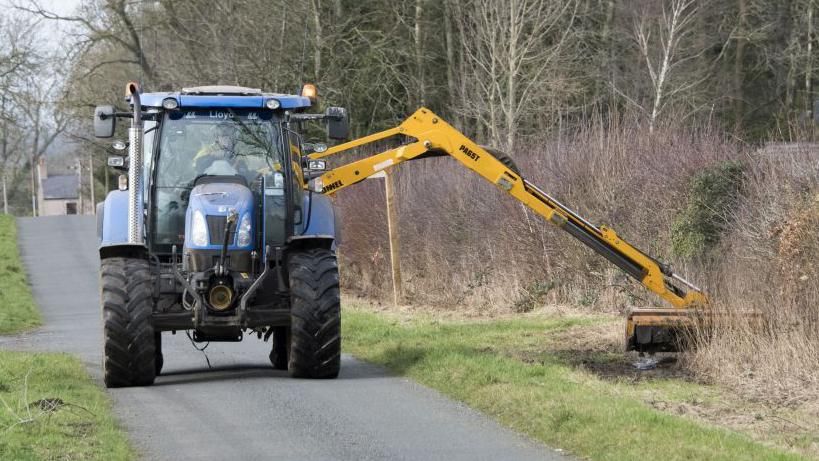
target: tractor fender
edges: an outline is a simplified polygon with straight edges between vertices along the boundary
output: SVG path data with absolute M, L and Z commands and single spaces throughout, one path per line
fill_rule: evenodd
M 144 245 L 136 245 L 128 243 L 128 191 L 112 190 L 106 197 L 105 201 L 97 205 L 97 229 L 100 257 L 104 259 L 110 257 L 131 257 L 144 253 Z
M 325 247 L 335 250 L 336 246 L 340 244 L 340 237 L 339 214 L 334 208 L 332 202 L 329 197 L 315 193 L 310 194 L 305 194 L 302 209 L 308 212 L 304 219 L 306 227 L 300 235 L 296 235 L 290 238 L 288 242 L 295 245 L 303 245 L 310 241 L 318 243 L 320 247 Z

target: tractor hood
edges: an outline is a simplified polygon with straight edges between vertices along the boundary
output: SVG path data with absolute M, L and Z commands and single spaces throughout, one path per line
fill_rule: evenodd
M 185 232 L 185 248 L 215 250 L 220 249 L 223 243 L 227 216 L 232 212 L 237 213 L 237 221 L 231 230 L 228 250 L 251 250 L 255 243 L 255 222 L 253 210 L 253 195 L 249 188 L 244 185 L 244 179 L 236 176 L 208 176 L 200 179 L 191 191 L 186 217 Z

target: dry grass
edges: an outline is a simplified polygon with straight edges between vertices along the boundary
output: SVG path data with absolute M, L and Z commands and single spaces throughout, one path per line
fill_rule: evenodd
M 570 133 L 551 133 L 544 143 L 511 153 L 525 176 L 595 223 L 610 225 L 639 248 L 660 259 L 674 262 L 677 271 L 706 287 L 715 310 L 725 314 L 713 329 L 700 337 L 699 348 L 684 357 L 683 365 L 699 380 L 730 386 L 748 399 L 772 406 L 807 409 L 819 407 L 819 201 L 819 150 L 814 146 L 762 149 L 737 143 L 717 130 L 706 128 L 659 127 L 652 136 L 634 121 L 599 119 Z M 662 305 L 659 300 L 603 260 L 448 158 L 413 162 L 397 170 L 404 304 L 430 307 L 435 311 L 466 311 L 471 316 L 512 315 L 549 305 L 559 305 L 574 312 L 616 314 L 631 306 Z M 348 293 L 384 300 L 390 299 L 391 289 L 382 183 L 369 180 L 361 186 L 342 192 L 337 200 L 343 212 L 342 281 Z M 671 255 L 671 227 L 689 200 L 691 180 L 699 171 L 729 161 L 742 163 L 745 172 L 739 201 L 725 218 L 729 224 L 720 241 L 703 256 L 687 261 Z M 740 313 L 757 311 L 758 319 L 749 323 Z
M 819 415 L 819 286 L 819 201 L 819 149 L 812 145 L 782 149 L 760 149 L 749 156 L 751 168 L 747 179 L 743 202 L 733 217 L 734 229 L 725 241 L 712 283 L 716 301 L 714 308 L 726 315 L 689 358 L 691 368 L 713 380 L 728 385 L 752 399 L 790 408 L 805 407 Z M 752 311 L 759 316 L 750 320 L 742 317 L 741 312 Z

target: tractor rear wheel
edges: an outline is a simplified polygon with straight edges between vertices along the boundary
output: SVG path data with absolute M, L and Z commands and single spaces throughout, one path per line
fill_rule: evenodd
M 485 150 L 511 170 L 515 173 L 520 176 L 520 171 L 516 164 L 509 155 L 504 152 L 497 149 L 485 146 L 480 146 Z
M 152 384 L 160 367 L 156 362 L 156 348 L 157 344 L 151 320 L 153 301 L 153 292 L 151 276 L 148 261 L 134 258 L 107 258 L 101 262 L 101 293 L 104 335 L 104 351 L 103 360 L 104 382 L 107 387 L 122 387 L 148 385 Z
M 289 363 L 288 369 L 292 377 L 307 378 L 337 378 L 340 368 L 341 323 L 338 267 L 335 253 L 331 250 L 319 248 L 295 250 L 289 255 L 288 261 L 291 299 L 291 321 Z

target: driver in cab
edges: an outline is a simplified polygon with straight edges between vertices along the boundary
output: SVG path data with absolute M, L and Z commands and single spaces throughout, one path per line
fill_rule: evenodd
M 239 175 L 246 167 L 241 159 L 238 158 L 236 151 L 237 135 L 235 127 L 227 125 L 218 125 L 214 128 L 215 134 L 212 142 L 204 145 L 199 149 L 193 159 L 194 168 L 198 175 Z

